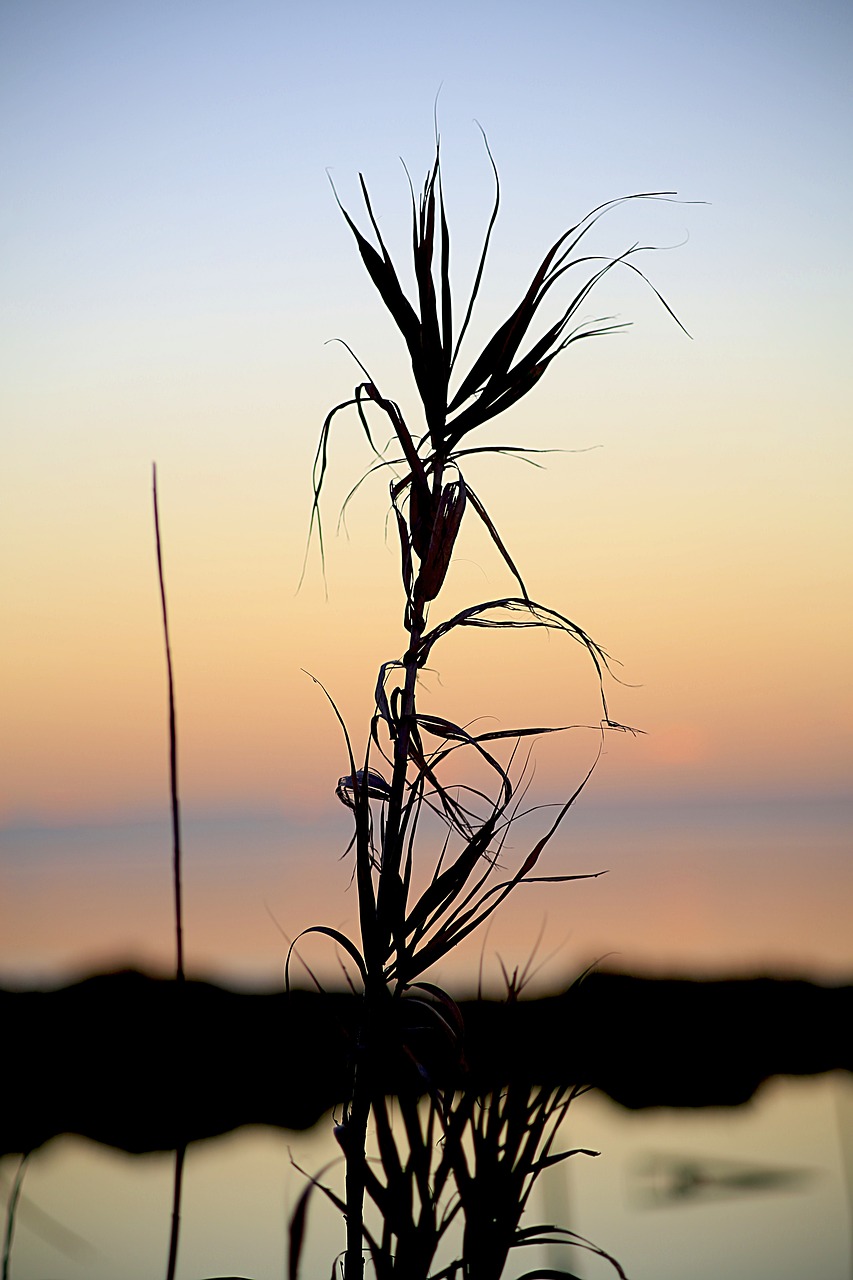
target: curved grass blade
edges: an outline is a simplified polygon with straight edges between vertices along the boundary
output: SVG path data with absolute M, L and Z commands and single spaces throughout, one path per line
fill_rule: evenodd
M 286 991 L 290 992 L 289 967 L 293 951 L 300 939 L 308 934 L 317 933 L 325 935 L 331 938 L 343 948 L 355 963 L 363 980 L 367 981 L 367 969 L 363 958 L 354 943 L 340 931 L 329 926 L 316 925 L 308 927 L 300 932 L 291 943 L 289 947 L 285 964 Z
M 505 597 L 468 607 L 423 635 L 418 650 L 418 667 L 424 666 L 435 643 L 455 628 L 465 626 L 489 628 L 527 628 L 540 627 L 564 632 L 586 649 L 595 667 L 598 679 L 604 722 L 611 723 L 603 686 L 604 671 L 612 675 L 610 655 L 581 628 L 565 616 L 528 598 Z M 505 610 L 510 613 L 525 613 L 526 617 L 519 619 L 492 618 L 486 615 L 495 610 Z

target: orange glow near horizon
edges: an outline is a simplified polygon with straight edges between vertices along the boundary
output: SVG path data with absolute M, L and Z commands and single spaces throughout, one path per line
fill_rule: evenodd
M 841 802 L 851 779 L 849 428 L 849 202 L 842 165 L 849 96 L 848 18 L 834 5 L 811 15 L 722 6 L 625 8 L 617 28 L 603 8 L 543 4 L 549 40 L 520 8 L 460 7 L 451 42 L 400 5 L 386 16 L 383 77 L 363 77 L 375 36 L 356 7 L 335 5 L 335 19 L 262 1 L 249 22 L 240 8 L 69 6 L 0 8 L 4 171 L 10 190 L 4 288 L 3 632 L 0 836 L 11 933 L 26 963 L 169 953 L 167 696 L 151 505 L 151 462 L 156 459 L 176 688 L 179 784 L 190 846 L 187 894 L 198 961 L 251 966 L 266 963 L 264 903 L 293 902 L 286 927 L 351 917 L 334 785 L 348 767 L 344 738 L 321 681 L 364 758 L 379 666 L 405 649 L 398 552 L 384 469 L 359 485 L 336 532 L 345 499 L 376 460 L 351 409 L 334 419 L 323 502 L 326 584 L 315 533 L 298 593 L 311 512 L 311 471 L 324 417 L 366 375 L 421 429 L 410 364 L 327 183 L 366 230 L 358 172 L 410 297 L 410 194 L 398 155 L 416 176 L 431 162 L 436 85 L 458 336 L 494 200 L 491 164 L 472 118 L 483 121 L 501 178 L 501 206 L 452 387 L 523 296 L 548 246 L 590 208 L 624 192 L 678 191 L 678 200 L 627 201 L 596 224 L 585 248 L 612 260 L 634 243 L 673 248 L 636 259 L 693 336 L 688 338 L 640 277 L 620 264 L 584 300 L 578 321 L 632 326 L 565 349 L 528 396 L 466 441 L 543 450 L 528 457 L 467 455 L 461 463 L 536 600 L 567 615 L 615 659 L 604 689 L 611 719 L 641 732 L 599 734 L 602 706 L 590 656 L 564 635 L 467 630 L 442 640 L 422 681 L 421 706 L 463 724 L 586 726 L 543 738 L 531 753 L 529 804 L 559 803 L 602 757 L 553 853 L 554 866 L 611 867 L 611 875 L 571 892 L 572 965 L 614 948 L 648 963 L 803 957 L 841 966 L 838 904 L 850 902 Z M 516 595 L 520 589 L 469 507 L 445 588 L 431 610 L 432 624 L 475 602 Z M 535 936 L 546 901 L 534 889 L 506 925 L 520 953 Z M 541 319 L 547 326 L 579 288 L 574 270 L 557 278 Z M 266 819 L 284 824 L 276 837 L 251 835 Z M 389 429 L 373 415 L 374 445 L 384 448 Z M 601 89 L 599 50 L 607 49 L 608 90 Z M 813 890 L 808 868 L 819 855 L 823 877 Z M 482 59 L 483 21 L 495 35 Z
M 488 504 L 535 597 L 564 611 L 623 662 L 605 688 L 612 716 L 648 735 L 612 749 L 625 785 L 708 789 L 728 785 L 835 790 L 847 780 L 850 717 L 838 687 L 849 625 L 831 583 L 843 580 L 841 545 L 831 534 L 833 511 L 816 509 L 810 525 L 789 529 L 784 493 L 778 495 L 773 536 L 767 511 L 733 507 L 720 527 L 714 501 L 698 498 L 691 514 L 681 504 L 677 471 L 639 527 L 628 491 L 621 502 L 613 484 L 627 485 L 624 462 L 610 475 L 599 454 L 557 463 L 511 488 L 504 468 Z M 325 698 L 303 669 L 322 680 L 344 714 L 356 745 L 365 738 L 377 668 L 402 649 L 401 600 L 393 543 L 382 541 L 385 496 L 376 485 L 351 518 L 351 541 L 331 538 L 327 547 L 328 601 L 313 548 L 305 587 L 294 597 L 307 525 L 306 480 L 293 477 L 301 501 L 281 519 L 282 494 L 267 476 L 254 494 L 258 472 L 244 461 L 242 471 L 212 488 L 203 505 L 189 478 L 170 479 L 161 501 L 177 686 L 182 783 L 187 796 L 202 804 L 316 806 L 343 758 L 341 735 Z M 6 714 L 15 746 L 4 771 L 5 813 L 59 818 L 156 806 L 164 787 L 165 684 L 146 468 L 122 479 L 134 516 L 129 524 L 114 512 L 83 532 L 65 528 L 66 513 L 56 504 L 31 553 L 29 577 L 20 579 L 7 640 Z M 424 673 L 425 697 L 455 719 L 494 715 L 502 724 L 597 723 L 600 715 L 594 671 L 581 649 L 563 636 L 472 632 L 453 635 L 435 650 L 436 675 Z M 432 607 L 437 619 L 478 598 L 494 598 L 518 590 L 470 518 L 445 595 Z M 583 531 L 608 493 L 607 530 L 585 541 Z M 556 526 L 554 510 L 566 485 L 582 494 Z M 341 466 L 359 474 L 347 449 Z M 549 778 L 565 772 L 542 762 Z M 677 524 L 665 504 L 680 506 Z
M 844 811 L 830 806 L 742 802 L 738 805 L 608 804 L 598 795 L 571 813 L 544 857 L 542 874 L 606 875 L 561 885 L 533 885 L 517 890 L 489 927 L 443 961 L 432 977 L 458 991 L 475 987 L 481 962 L 489 991 L 500 987 L 499 956 L 510 969 L 533 958 L 537 989 L 554 988 L 592 963 L 655 973 L 786 973 L 839 982 L 849 974 L 849 873 Z M 118 825 L 25 835 L 9 842 L 3 875 L 0 976 L 74 975 L 129 964 L 168 974 L 174 964 L 169 827 L 166 819 L 156 824 Z M 326 815 L 296 823 L 282 818 L 186 820 L 184 837 L 185 947 L 191 974 L 263 986 L 280 984 L 289 941 L 311 924 L 328 924 L 359 939 L 350 855 L 342 858 L 349 834 L 348 818 L 339 805 Z M 313 971 L 335 987 L 343 981 L 335 946 L 325 937 L 308 937 L 298 947 Z M 502 857 L 508 870 L 546 827 L 547 813 L 523 824 Z M 425 834 L 420 858 L 434 859 L 438 846 Z M 298 985 L 310 981 L 298 959 L 293 974 Z

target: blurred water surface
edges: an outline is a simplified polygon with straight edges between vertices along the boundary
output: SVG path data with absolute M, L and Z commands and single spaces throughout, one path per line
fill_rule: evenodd
M 660 796 L 612 793 L 594 780 L 545 852 L 542 875 L 607 871 L 605 876 L 564 886 L 527 885 L 503 905 L 487 937 L 480 932 L 430 975 L 462 995 L 476 988 L 483 953 L 485 983 L 493 986 L 500 976 L 496 953 L 510 966 L 525 963 L 541 932 L 540 959 L 558 952 L 539 977 L 540 989 L 554 989 L 603 956 L 622 971 L 723 977 L 765 974 L 847 983 L 853 970 L 849 923 L 853 896 L 853 861 L 849 857 L 853 803 L 843 794 Z M 0 982 L 60 984 L 69 978 L 129 965 L 167 974 L 174 965 L 170 834 L 166 814 L 55 826 L 26 821 L 0 829 Z M 323 922 L 358 936 L 351 858 L 343 855 L 349 839 L 349 816 L 330 793 L 330 806 L 321 814 L 187 812 L 184 823 L 185 950 L 189 973 L 236 985 L 281 987 L 287 940 L 309 925 Z M 303 944 L 312 969 L 337 985 L 342 980 L 338 960 L 326 938 Z M 508 866 L 547 827 L 548 811 L 527 819 L 504 858 Z M 426 875 L 431 866 L 429 840 L 422 847 Z
M 596 1160 L 579 1156 L 550 1172 L 532 1207 L 529 1221 L 558 1220 L 616 1255 L 631 1280 L 805 1280 L 847 1280 L 851 1273 L 849 1188 L 843 1170 L 853 1136 L 853 1086 L 848 1076 L 834 1075 L 807 1080 L 776 1080 L 765 1086 L 751 1105 L 735 1110 L 625 1112 L 596 1094 L 578 1100 L 566 1124 L 565 1141 L 601 1151 Z M 55 1140 L 32 1156 L 19 1209 L 11 1272 L 14 1280 L 146 1280 L 165 1274 L 171 1195 L 171 1155 L 133 1157 L 68 1136 Z M 252 1127 L 190 1148 L 186 1164 L 179 1280 L 232 1276 L 277 1280 L 285 1276 L 285 1237 L 290 1209 L 306 1183 L 293 1162 L 314 1173 L 336 1154 L 328 1116 L 311 1134 L 294 1134 Z M 339 1214 L 316 1201 L 309 1219 L 309 1242 L 303 1276 L 327 1277 L 344 1234 Z M 603 1260 L 577 1250 L 553 1249 L 550 1255 L 520 1257 L 509 1278 L 534 1264 L 565 1266 L 586 1280 L 615 1274 Z M 17 1162 L 7 1158 L 0 1169 L 7 1189 Z M 660 1170 L 681 1170 L 671 1178 Z

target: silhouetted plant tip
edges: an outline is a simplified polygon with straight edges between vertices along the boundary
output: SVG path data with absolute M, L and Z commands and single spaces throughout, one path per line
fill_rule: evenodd
M 594 878 L 603 872 L 552 872 L 541 864 L 547 848 L 594 772 L 606 732 L 633 731 L 612 717 L 604 688 L 614 665 L 608 652 L 569 616 L 535 600 L 488 508 L 462 472 L 469 457 L 493 454 L 535 461 L 527 444 L 469 443 L 470 435 L 528 396 L 560 353 L 580 341 L 624 328 L 609 317 L 587 320 L 579 314 L 597 285 L 617 266 L 637 275 L 683 331 L 680 321 L 634 260 L 649 248 L 636 244 L 611 257 L 586 252 L 586 236 L 610 211 L 630 202 L 669 200 L 673 192 L 641 192 L 602 203 L 562 233 L 542 258 L 520 302 L 464 369 L 461 355 L 483 280 L 502 195 L 497 168 L 486 140 L 486 151 L 494 176 L 494 201 L 459 325 L 450 279 L 451 245 L 437 139 L 435 157 L 418 194 L 410 180 L 414 297 L 408 297 L 381 231 L 364 176 L 358 175 L 366 232 L 332 190 L 368 274 L 407 349 L 422 417 L 415 429 L 346 342 L 365 379 L 325 416 L 315 457 L 308 547 L 315 533 L 326 577 L 321 500 L 328 472 L 331 429 L 339 413 L 353 409 L 373 458 L 367 472 L 350 488 L 339 517 L 367 477 L 388 470 L 391 524 L 398 531 L 405 651 L 380 665 L 366 746 L 360 759 L 333 697 L 323 688 L 343 733 L 348 764 L 334 791 L 352 815 L 351 855 L 358 902 L 359 938 L 319 924 L 301 932 L 327 936 L 353 963 L 363 986 L 360 1028 L 352 1052 L 350 1091 L 335 1131 L 345 1166 L 343 1197 L 319 1178 L 310 1178 L 291 1225 L 289 1278 L 297 1280 L 309 1198 L 318 1189 L 346 1219 L 343 1280 L 361 1280 L 367 1256 L 378 1280 L 500 1280 L 511 1250 L 563 1239 L 619 1264 L 574 1233 L 552 1225 L 520 1226 L 535 1182 L 544 1170 L 589 1150 L 555 1150 L 556 1134 L 579 1089 L 510 1085 L 500 1093 L 478 1096 L 465 1086 L 464 1025 L 455 1001 L 423 975 L 482 926 L 519 886 Z M 590 661 L 600 703 L 600 722 L 482 730 L 417 706 L 418 682 L 439 643 L 467 628 L 494 630 L 538 629 L 565 635 Z M 432 622 L 468 512 L 475 514 L 517 589 Z M 527 807 L 529 745 L 540 735 L 593 729 L 600 741 L 589 769 L 562 803 Z M 519 821 L 547 808 L 553 809 L 544 833 L 518 851 L 507 838 Z M 412 1081 L 392 1105 L 384 1096 L 383 1083 L 392 1064 Z M 439 1254 L 452 1224 L 462 1224 L 462 1258 L 442 1263 Z M 539 324 L 542 304 L 556 288 L 567 290 L 556 320 Z M 508 999 L 515 1001 L 528 978 L 530 967 L 506 977 Z M 570 1273 L 540 1268 L 527 1272 L 529 1279 Z M 477 782 L 458 776 L 467 762 L 477 770 Z M 366 1154 L 371 1122 L 377 1155 Z M 298 937 L 287 952 L 288 974 Z M 379 424 L 389 437 L 380 448 Z

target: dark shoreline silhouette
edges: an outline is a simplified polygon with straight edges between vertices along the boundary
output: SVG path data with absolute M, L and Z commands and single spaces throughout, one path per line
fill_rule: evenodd
M 176 982 L 129 971 L 96 976 L 55 991 L 0 991 L 7 1082 L 0 1124 L 0 1154 L 31 1150 L 61 1133 L 80 1134 L 132 1153 L 161 1150 L 253 1123 L 300 1130 L 311 1126 L 346 1095 L 359 1001 L 351 993 L 244 994 L 199 981 Z M 853 986 L 822 986 L 805 981 L 762 978 L 725 980 L 651 979 L 600 971 L 560 995 L 514 1002 L 463 1000 L 466 1083 L 483 1090 L 518 1081 L 590 1084 L 628 1108 L 734 1106 L 747 1102 L 764 1080 L 776 1075 L 811 1075 L 837 1069 L 853 1070 Z M 411 1068 L 389 1065 L 382 1087 L 391 1094 L 411 1081 Z M 459 1073 L 456 1063 L 432 1063 L 435 1073 Z

